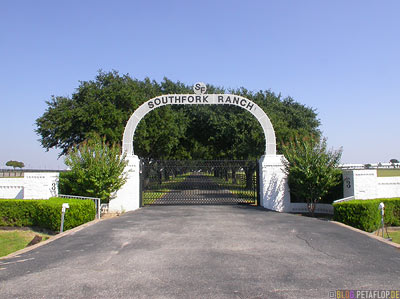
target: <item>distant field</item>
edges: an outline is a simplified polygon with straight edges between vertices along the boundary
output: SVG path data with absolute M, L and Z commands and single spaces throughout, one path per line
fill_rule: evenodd
M 400 176 L 400 169 L 378 169 L 377 172 L 377 176 L 380 177 L 391 177 Z

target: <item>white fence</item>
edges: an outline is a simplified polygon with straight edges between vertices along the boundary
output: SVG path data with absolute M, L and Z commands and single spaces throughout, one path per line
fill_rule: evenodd
M 357 170 L 343 170 L 344 193 L 344 197 L 348 197 L 353 196 L 357 199 L 391 198 L 396 197 L 400 197 L 400 176 L 384 177 L 379 177 L 377 173 L 377 169 L 359 169 Z
M 16 178 L 2 177 L 0 179 L 0 198 L 11 199 L 47 199 L 58 195 L 58 184 L 59 172 L 51 171 L 24 171 L 24 176 Z
M 17 199 L 23 199 L 24 197 L 24 180 L 21 176 L 21 178 L 1 178 L 0 181 L 0 198 Z

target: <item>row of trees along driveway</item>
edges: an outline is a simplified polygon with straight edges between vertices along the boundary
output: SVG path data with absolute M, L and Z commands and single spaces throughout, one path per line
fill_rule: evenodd
M 161 107 L 148 114 L 139 124 L 134 137 L 135 153 L 146 161 L 156 160 L 255 160 L 264 154 L 265 146 L 263 131 L 257 120 L 248 112 L 238 107 L 221 105 L 201 105 L 197 106 L 175 105 Z M 81 81 L 77 89 L 70 97 L 62 96 L 54 96 L 46 102 L 48 107 L 44 114 L 36 120 L 36 131 L 44 148 L 49 149 L 56 148 L 61 149 L 61 155 L 66 155 L 70 149 L 86 140 L 102 135 L 109 144 L 121 144 L 124 128 L 129 118 L 138 107 L 149 99 L 164 94 L 192 93 L 192 87 L 179 82 L 173 82 L 166 78 L 159 83 L 148 78 L 141 80 L 132 78 L 128 75 L 121 75 L 117 71 L 99 72 L 93 81 Z M 302 139 L 312 135 L 318 140 L 321 134 L 319 129 L 320 123 L 315 110 L 299 103 L 290 97 L 285 98 L 269 90 L 253 92 L 243 88 L 233 90 L 207 85 L 208 93 L 230 93 L 243 96 L 258 104 L 269 116 L 276 133 L 278 153 L 282 153 L 283 146 L 295 137 Z M 251 182 L 250 174 L 246 174 Z

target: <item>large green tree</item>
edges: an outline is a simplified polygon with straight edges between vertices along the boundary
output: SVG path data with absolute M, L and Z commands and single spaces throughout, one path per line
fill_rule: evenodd
M 71 97 L 57 96 L 53 96 L 50 101 L 47 101 L 48 108 L 42 116 L 36 120 L 36 131 L 40 138 L 40 142 L 45 149 L 58 148 L 62 150 L 61 155 L 65 155 L 71 147 L 82 142 L 96 134 L 104 136 L 108 142 L 121 142 L 123 131 L 127 121 L 133 112 L 146 99 L 160 94 L 160 87 L 156 82 L 152 82 L 148 79 L 141 81 L 132 79 L 127 75 L 121 76 L 115 71 L 107 73 L 99 72 L 94 81 L 88 81 L 80 82 L 79 86 Z
M 337 168 L 341 158 L 342 150 L 327 150 L 327 139 L 323 139 L 308 137 L 300 137 L 294 136 L 290 141 L 283 145 L 282 149 L 285 157 L 284 164 L 285 171 L 288 176 L 288 182 L 290 190 L 295 196 L 306 201 L 310 212 L 314 215 L 316 204 L 334 187 L 340 183 L 340 170 Z
M 97 134 L 90 139 L 85 141 L 71 149 L 66 156 L 65 163 L 70 169 L 70 171 L 60 173 L 59 185 L 60 192 L 65 194 L 72 195 L 95 197 L 100 198 L 104 203 L 108 203 L 113 197 L 115 191 L 119 190 L 126 180 L 125 175 L 123 172 L 127 163 L 124 156 L 120 156 L 120 147 L 118 144 L 108 145 L 104 138 L 100 138 Z
M 264 153 L 264 136 L 258 121 L 248 112 L 235 106 L 176 105 L 161 107 L 148 114 L 140 123 L 135 133 L 134 140 L 135 151 L 140 157 L 148 159 L 257 159 Z M 55 96 L 47 102 L 48 108 L 41 117 L 36 120 L 36 131 L 43 147 L 47 149 L 56 148 L 61 149 L 61 155 L 65 155 L 70 148 L 97 134 L 104 136 L 109 143 L 121 142 L 124 128 L 130 116 L 140 105 L 149 99 L 162 94 L 183 93 L 193 93 L 191 87 L 179 82 L 173 82 L 165 78 L 162 82 L 158 83 L 147 78 L 143 80 L 132 79 L 129 75 L 120 75 L 117 71 L 111 72 L 99 72 L 94 81 L 82 81 L 71 97 Z M 305 106 L 289 98 L 283 98 L 270 91 L 251 92 L 243 88 L 227 91 L 223 88 L 208 85 L 208 93 L 234 93 L 252 100 L 265 110 L 275 129 L 279 153 L 281 152 L 280 143 L 289 141 L 292 136 L 320 135 L 319 127 L 320 123 L 314 109 Z

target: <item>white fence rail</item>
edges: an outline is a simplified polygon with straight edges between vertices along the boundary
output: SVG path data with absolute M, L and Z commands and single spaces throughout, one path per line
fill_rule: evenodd
M 68 195 L 60 194 L 57 196 L 61 198 L 72 199 L 89 200 L 91 200 L 95 202 L 96 212 L 96 219 L 100 219 L 100 207 L 101 205 L 100 198 L 88 197 L 80 196 Z
M 333 203 L 338 203 L 346 201 L 354 200 L 355 198 L 354 196 L 350 196 L 345 198 L 339 199 L 334 201 Z

